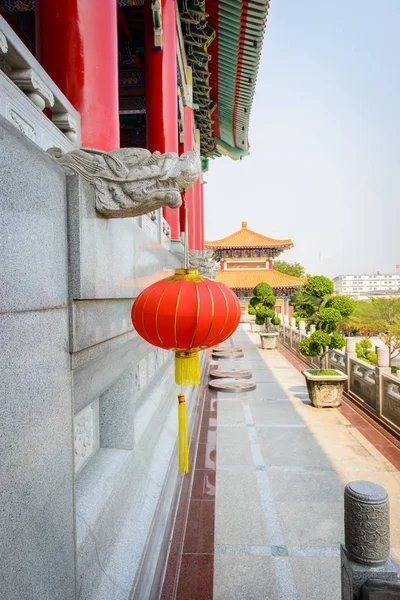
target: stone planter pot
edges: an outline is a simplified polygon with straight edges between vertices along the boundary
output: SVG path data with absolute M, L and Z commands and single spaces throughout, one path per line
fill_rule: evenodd
M 258 333 L 265 330 L 265 325 L 259 325 L 254 322 L 252 322 L 250 323 L 251 331 L 254 333 Z
M 307 382 L 308 394 L 313 405 L 318 408 L 330 407 L 333 408 L 341 405 L 344 383 L 349 378 L 346 374 L 339 370 L 331 369 L 337 372 L 337 375 L 327 376 L 322 376 L 314 375 L 309 371 L 313 370 L 303 370 L 302 372 Z
M 278 333 L 276 332 L 260 332 L 259 334 L 260 336 L 262 349 L 271 350 L 276 349 Z

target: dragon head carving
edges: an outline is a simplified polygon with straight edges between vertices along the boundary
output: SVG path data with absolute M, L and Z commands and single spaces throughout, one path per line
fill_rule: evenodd
M 91 149 L 73 151 L 63 155 L 56 149 L 51 149 L 50 153 L 66 169 L 80 175 L 96 188 L 96 210 L 106 217 L 113 218 L 133 217 L 145 214 L 164 206 L 176 208 L 182 204 L 181 193 L 193 185 L 201 174 L 201 164 L 199 155 L 194 151 L 188 151 L 179 156 L 174 152 L 161 153 L 139 148 L 125 148 L 111 151 L 107 153 Z

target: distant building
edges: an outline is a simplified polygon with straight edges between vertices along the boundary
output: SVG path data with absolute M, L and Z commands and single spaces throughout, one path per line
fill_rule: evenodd
M 358 296 L 365 295 L 387 295 L 400 294 L 400 274 L 381 274 L 348 275 L 341 275 L 333 279 L 335 286 L 335 291 L 337 294 Z

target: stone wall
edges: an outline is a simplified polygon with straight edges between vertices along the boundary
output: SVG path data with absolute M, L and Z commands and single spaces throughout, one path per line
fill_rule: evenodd
M 74 527 L 71 377 L 68 332 L 68 262 L 66 186 L 63 172 L 48 155 L 1 117 L 0 124 L 0 193 L 1 197 L 0 240 L 0 337 L 1 341 L 0 360 L 0 506 L 0 580 L 1 596 L 7 600 L 38 599 L 42 600 L 73 599 L 75 594 L 74 561 Z
M 130 310 L 134 297 L 145 287 L 180 264 L 164 245 L 151 239 L 140 226 L 140 218 L 110 220 L 95 214 L 93 188 L 77 176 L 66 176 L 53 159 L 1 119 L 0 132 L 2 146 L 9 150 L 1 155 L 2 239 L 1 337 L 4 342 L 0 352 L 3 394 L 0 407 L 0 454 L 4 468 L 0 469 L 1 529 L 1 595 L 8 600 L 102 600 L 127 600 L 137 589 L 144 598 L 152 585 L 168 513 L 172 510 L 176 489 L 176 394 L 171 353 L 156 349 L 142 340 L 131 327 Z M 189 390 L 189 405 L 194 406 L 197 391 Z

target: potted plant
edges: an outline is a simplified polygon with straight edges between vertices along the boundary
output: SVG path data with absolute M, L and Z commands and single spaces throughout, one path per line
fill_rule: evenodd
M 264 331 L 260 331 L 259 333 L 261 341 L 261 345 L 262 349 L 269 349 L 267 350 L 275 349 L 277 344 L 278 332 L 272 327 L 279 325 L 281 321 L 277 316 L 276 318 L 275 312 L 271 309 L 265 309 L 269 312 L 266 318 L 266 327 Z
M 269 284 L 262 282 L 253 289 L 253 298 L 249 301 L 248 314 L 255 317 L 255 322 L 251 322 L 251 331 L 256 332 L 265 331 L 266 319 L 275 317 L 275 313 L 272 309 L 276 302 L 276 298 L 273 294 L 273 290 Z
M 335 407 L 340 406 L 344 383 L 348 378 L 346 374 L 336 369 L 331 370 L 322 368 L 323 361 L 330 349 L 342 349 L 345 345 L 345 338 L 336 331 L 338 325 L 344 317 L 349 316 L 354 310 L 354 304 L 352 300 L 346 297 L 338 296 L 333 296 L 334 286 L 332 281 L 322 276 L 314 276 L 309 278 L 293 300 L 295 308 L 294 316 L 303 318 L 309 325 L 314 323 L 316 330 L 306 339 L 302 340 L 299 346 L 301 354 L 308 357 L 320 357 L 321 369 L 308 369 L 303 371 L 311 401 L 315 407 Z

